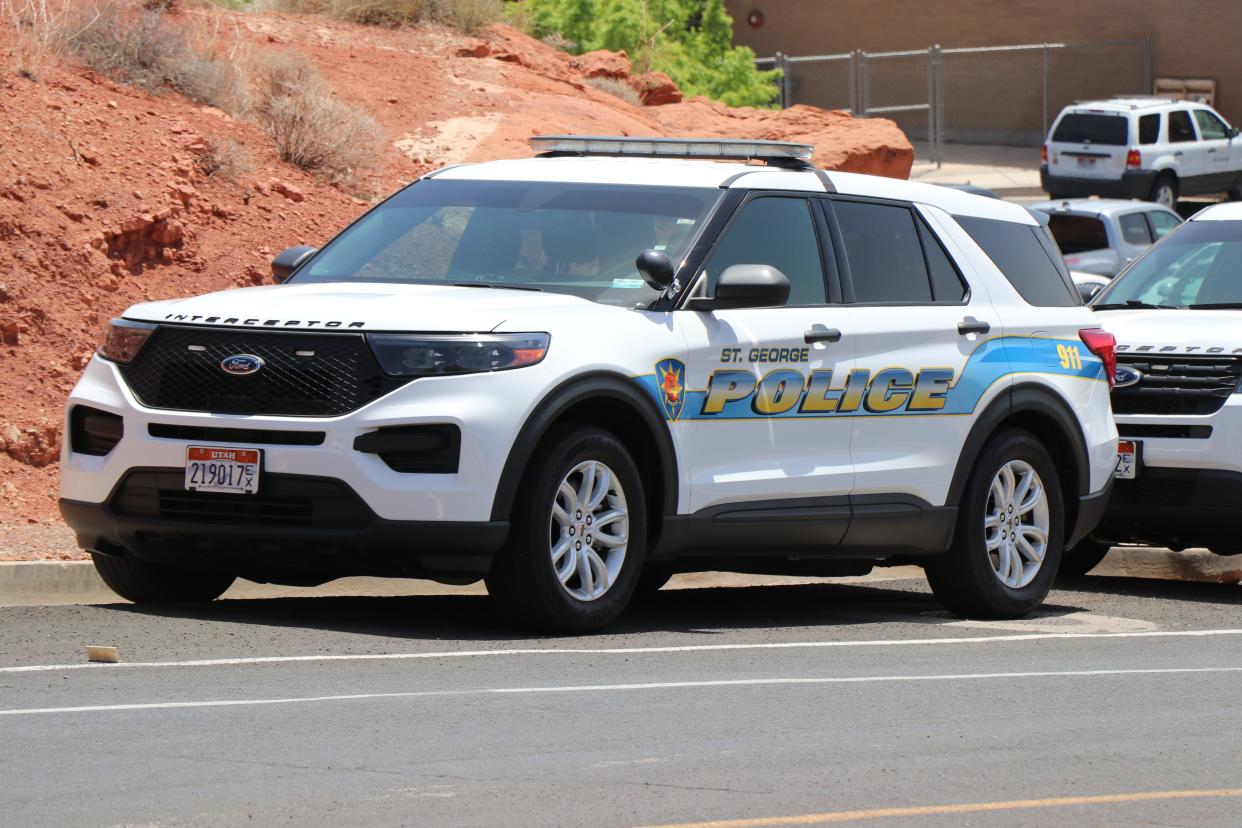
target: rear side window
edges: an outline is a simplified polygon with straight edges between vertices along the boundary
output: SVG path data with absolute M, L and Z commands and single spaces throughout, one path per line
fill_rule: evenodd
M 832 205 L 843 240 L 856 302 L 865 303 L 931 303 L 932 293 L 921 243 L 912 213 L 908 208 L 890 205 L 835 200 Z
M 1050 241 L 1041 240 L 1042 231 L 1039 227 L 998 220 L 959 216 L 955 219 L 997 266 L 1027 303 L 1037 306 L 1060 307 L 1079 305 L 1080 301 L 1063 274 L 1064 263 L 1059 267 L 1052 257 L 1055 253 Z
M 1120 115 L 1112 115 L 1077 113 L 1070 113 L 1063 116 L 1056 128 L 1052 141 L 1058 142 L 1084 144 L 1123 145 L 1128 143 L 1128 119 Z
M 1159 139 L 1161 114 L 1157 113 L 1142 115 L 1139 119 L 1139 143 L 1145 145 L 1157 143 Z
M 916 219 L 918 230 L 924 249 L 930 280 L 932 285 L 933 301 L 937 303 L 959 304 L 964 301 L 966 294 L 966 287 L 958 270 L 937 238 L 921 217 Z
M 1049 219 L 1048 228 L 1063 255 L 1071 255 L 1108 248 L 1109 247 L 1106 229 L 1103 221 L 1095 217 L 1065 214 L 1052 214 Z
M 1119 216 L 1119 222 L 1123 238 L 1126 243 L 1137 245 L 1145 245 L 1153 243 L 1146 221 L 1141 213 L 1132 213 Z
M 1169 112 L 1169 143 L 1194 142 L 1196 138 L 1189 113 L 1184 110 Z

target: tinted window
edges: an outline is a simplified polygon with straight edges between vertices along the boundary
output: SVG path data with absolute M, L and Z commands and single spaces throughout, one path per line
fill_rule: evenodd
M 1139 144 L 1155 144 L 1159 139 L 1161 114 L 1155 113 L 1141 116 L 1139 120 Z
M 1128 121 L 1124 116 L 1111 115 L 1071 113 L 1065 115 L 1058 124 L 1053 136 L 1054 142 L 1099 144 L 1108 145 L 1123 145 L 1128 143 Z
M 1049 219 L 1048 227 L 1063 255 L 1072 255 L 1085 252 L 1109 248 L 1106 229 L 1103 221 L 1096 217 L 1053 213 Z
M 1120 216 L 1119 221 L 1124 241 L 1134 245 L 1146 245 L 1153 242 L 1146 222 L 1141 213 L 1132 213 Z
M 1242 223 L 1223 221 L 1189 222 L 1161 244 L 1154 247 L 1118 278 L 1101 297 L 1097 306 L 1123 306 L 1129 300 L 1150 304 L 1179 307 L 1220 304 L 1242 304 Z
M 1169 143 L 1196 141 L 1196 137 L 1191 122 L 1189 112 L 1182 110 L 1169 112 Z
M 1041 228 L 1011 222 L 971 217 L 957 217 L 958 222 L 1004 274 L 1018 292 L 1029 304 L 1039 306 L 1073 306 L 1081 303 L 1062 273 L 1063 263 L 1060 268 L 1052 257 L 1055 253 L 1050 242 L 1040 241 Z
M 1153 238 L 1158 241 L 1182 223 L 1181 218 L 1165 211 L 1154 210 L 1146 213 L 1152 229 Z
M 709 295 L 713 295 L 720 274 L 735 264 L 759 264 L 775 267 L 792 283 L 787 305 L 813 305 L 826 303 L 825 285 L 820 252 L 808 201 L 801 198 L 766 197 L 753 200 L 745 205 L 729 226 L 704 268 L 708 276 Z
M 647 306 L 661 294 L 644 282 L 633 263 L 639 252 L 651 248 L 664 251 L 675 263 L 683 257 L 691 237 L 719 198 L 720 189 L 559 183 L 443 180 L 433 179 L 407 187 L 345 230 L 292 278 L 293 282 L 353 281 L 512 286 L 574 295 L 605 303 L 633 307 Z
M 933 292 L 933 301 L 940 303 L 949 303 L 954 304 L 962 302 L 966 295 L 966 287 L 957 269 L 939 241 L 931 230 L 922 219 L 918 217 L 917 222 L 919 234 L 923 245 Z
M 912 213 L 908 208 L 890 205 L 834 200 L 833 207 L 844 245 L 856 302 L 930 303 L 932 294 L 922 247 Z
M 1223 122 L 1212 113 L 1206 110 L 1194 110 L 1194 115 L 1199 127 L 1200 135 L 1203 140 L 1210 140 L 1225 139 L 1227 135 L 1227 128 Z

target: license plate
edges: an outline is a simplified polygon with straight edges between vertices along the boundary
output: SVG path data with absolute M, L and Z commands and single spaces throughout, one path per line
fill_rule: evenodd
M 1138 471 L 1138 461 L 1139 445 L 1138 441 L 1126 440 L 1120 440 L 1118 444 L 1117 459 L 1114 471 L 1114 477 L 1120 479 L 1135 479 Z
M 188 446 L 185 470 L 185 488 L 192 491 L 249 494 L 257 493 L 259 484 L 261 455 L 258 449 Z
M 1077 165 L 1080 169 L 1084 168 L 1089 169 L 1094 167 L 1097 159 L 1092 157 L 1079 157 L 1077 160 Z

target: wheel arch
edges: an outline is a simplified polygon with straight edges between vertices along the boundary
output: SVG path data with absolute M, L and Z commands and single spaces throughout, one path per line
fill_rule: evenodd
M 491 514 L 492 520 L 505 520 L 510 516 L 526 469 L 550 430 L 559 423 L 572 422 L 598 426 L 613 432 L 631 453 L 643 478 L 651 544 L 658 539 L 664 516 L 676 513 L 679 489 L 675 451 L 667 423 L 652 399 L 630 378 L 610 372 L 593 372 L 570 379 L 553 389 L 538 402 L 511 446 L 494 496 Z
M 1061 477 L 1067 530 L 1075 526 L 1080 499 L 1090 489 L 1090 468 L 1085 436 L 1071 405 L 1055 391 L 1046 386 L 1035 383 L 1020 383 L 999 395 L 980 414 L 968 435 L 957 463 L 945 504 L 958 507 L 970 474 L 987 441 L 1001 429 L 1009 427 L 1024 428 L 1039 437 L 1052 456 Z

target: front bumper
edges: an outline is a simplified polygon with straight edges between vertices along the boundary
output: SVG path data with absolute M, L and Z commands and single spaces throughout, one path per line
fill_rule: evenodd
M 1094 195 L 1107 198 L 1136 199 L 1147 199 L 1158 172 L 1154 171 L 1128 171 L 1123 173 L 1120 179 L 1086 178 L 1052 175 L 1045 166 L 1041 166 L 1040 173 L 1041 187 L 1052 197 L 1076 198 Z
M 312 585 L 351 575 L 429 578 L 450 581 L 471 581 L 485 575 L 508 534 L 508 522 L 401 521 L 380 518 L 368 512 L 364 521 L 346 528 L 259 525 L 213 520 L 175 520 L 119 514 L 112 502 L 96 503 L 60 499 L 60 510 L 67 524 L 76 532 L 80 547 L 104 554 L 133 556 L 150 562 L 224 571 L 254 580 Z

